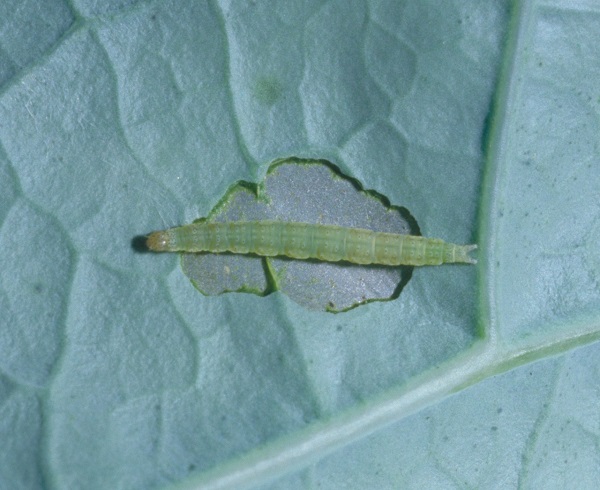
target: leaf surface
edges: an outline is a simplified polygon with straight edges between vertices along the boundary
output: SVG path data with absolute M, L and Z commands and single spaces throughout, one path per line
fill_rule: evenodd
M 494 487 L 561 488 L 576 480 L 580 488 L 594 488 L 598 480 L 599 401 L 600 269 L 600 116 L 600 10 L 594 1 L 457 2 L 360 0 L 243 2 L 53 0 L 45 2 L 9 0 L 0 5 L 0 440 L 0 487 L 23 488 L 235 488 Z M 271 160 L 292 155 L 332 161 L 344 172 L 410 210 L 424 235 L 480 245 L 476 286 L 467 295 L 456 268 L 419 269 L 395 301 L 371 304 L 337 315 L 307 311 L 279 293 L 263 298 L 242 294 L 203 297 L 195 291 L 172 257 L 138 253 L 131 245 L 133 237 L 205 216 L 233 181 L 262 181 Z

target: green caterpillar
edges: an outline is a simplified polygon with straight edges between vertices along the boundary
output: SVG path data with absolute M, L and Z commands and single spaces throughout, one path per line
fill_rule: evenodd
M 440 240 L 410 235 L 376 232 L 370 230 L 328 225 L 264 220 L 266 221 L 213 222 L 203 221 L 152 233 L 148 236 L 147 245 L 150 250 L 157 252 L 230 252 L 238 254 L 255 254 L 261 256 L 283 256 L 296 259 L 317 259 L 330 262 L 345 261 L 358 264 L 373 264 L 391 266 L 407 265 L 412 266 L 437 265 L 448 263 L 462 263 L 475 264 L 476 260 L 468 255 L 478 245 L 457 245 Z

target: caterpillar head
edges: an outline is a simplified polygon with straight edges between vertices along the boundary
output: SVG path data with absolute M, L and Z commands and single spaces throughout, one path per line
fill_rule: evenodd
M 167 229 L 164 231 L 159 231 L 151 233 L 148 237 L 146 243 L 148 248 L 152 251 L 159 252 L 168 251 L 172 250 L 171 249 L 170 237 Z

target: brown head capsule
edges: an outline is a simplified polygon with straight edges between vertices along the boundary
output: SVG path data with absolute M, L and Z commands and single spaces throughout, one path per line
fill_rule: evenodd
M 146 243 L 148 248 L 153 251 L 158 252 L 171 251 L 170 241 L 170 235 L 169 230 L 164 230 L 151 233 L 148 237 Z

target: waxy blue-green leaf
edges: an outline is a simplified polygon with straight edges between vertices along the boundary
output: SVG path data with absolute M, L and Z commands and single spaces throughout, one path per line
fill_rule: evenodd
M 596 488 L 598 480 L 599 347 L 591 342 L 599 337 L 599 118 L 600 26 L 597 2 L 586 0 L 461 1 L 371 0 L 243 1 L 3 0 L 0 7 L 0 488 L 158 488 L 174 484 L 205 488 L 473 487 L 567 488 Z M 233 293 L 204 299 L 182 274 L 176 257 L 144 255 L 131 248 L 132 237 L 206 216 L 228 186 L 238 180 L 261 182 L 268 162 L 285 154 L 336 161 L 343 172 L 409 209 L 418 218 L 422 234 L 481 244 L 475 282 L 461 278 L 465 267 L 419 270 L 396 301 L 369 304 L 340 315 L 308 312 L 278 292 L 265 298 Z

